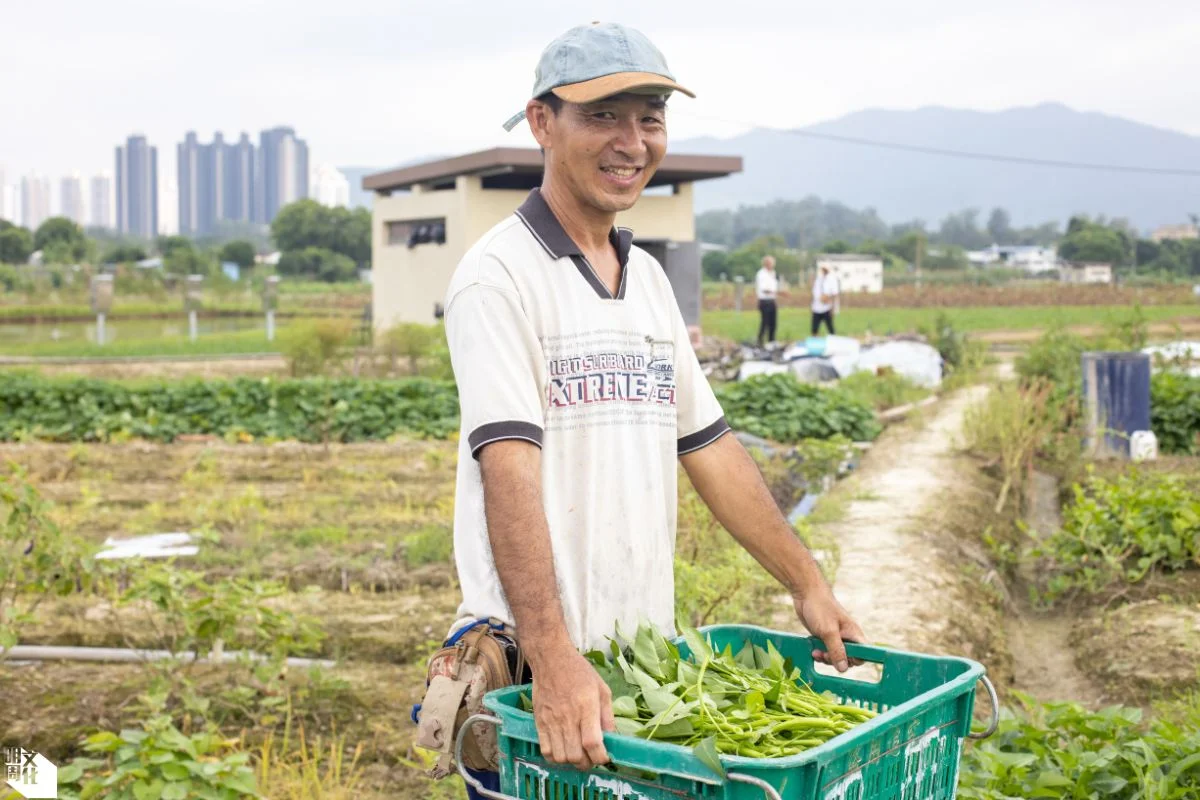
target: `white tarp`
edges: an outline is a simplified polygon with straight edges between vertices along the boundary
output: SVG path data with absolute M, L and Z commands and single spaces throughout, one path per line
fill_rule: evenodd
M 837 372 L 839 377 L 845 377 L 853 372 L 861 352 L 861 344 L 855 338 L 840 336 L 830 336 L 826 337 L 811 337 L 802 342 L 796 342 L 784 350 L 783 359 L 789 361 L 799 358 L 815 356 L 827 359 Z
M 936 348 L 924 343 L 903 340 L 888 342 L 863 349 L 856 363 L 856 370 L 863 371 L 877 372 L 880 367 L 889 367 L 895 372 L 921 386 L 929 388 L 940 386 L 942 379 L 942 359 Z
M 1163 345 L 1143 348 L 1141 352 L 1151 356 L 1153 367 L 1158 370 L 1160 362 L 1164 362 L 1168 369 L 1180 371 L 1191 376 L 1200 376 L 1200 341 L 1176 341 Z
M 790 371 L 788 364 L 768 361 L 744 361 L 739 368 L 738 377 L 738 381 L 743 381 L 751 377 L 759 375 L 768 375 L 786 373 Z
M 146 535 L 127 539 L 118 539 L 108 538 L 104 543 L 105 549 L 96 555 L 96 559 L 121 559 L 137 557 L 156 558 L 196 555 L 199 547 L 194 544 L 191 534 L 179 532 Z

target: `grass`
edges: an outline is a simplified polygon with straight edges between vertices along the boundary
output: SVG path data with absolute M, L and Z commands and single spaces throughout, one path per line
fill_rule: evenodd
M 918 308 L 843 308 L 836 318 L 838 334 L 860 335 L 870 331 L 877 335 L 913 332 L 930 325 L 938 312 L 945 312 L 956 329 L 967 332 L 1046 329 L 1056 322 L 1070 326 L 1103 326 L 1117 321 L 1129 313 L 1127 306 L 1052 306 L 1048 307 L 983 307 L 926 309 Z M 700 325 L 705 333 L 741 341 L 754 340 L 760 320 L 756 311 L 703 311 Z M 804 339 L 809 335 L 810 313 L 805 309 L 781 308 L 779 312 L 778 339 L 782 341 Z M 1200 307 L 1193 305 L 1171 305 L 1167 306 L 1142 306 L 1142 312 L 1149 323 L 1200 321 Z
M 169 338 L 160 336 L 115 341 L 102 346 L 92 342 L 68 341 L 52 342 L 22 342 L 5 344 L 0 355 L 36 357 L 70 357 L 74 358 L 213 355 L 230 355 L 254 353 L 281 353 L 281 333 L 299 320 L 293 319 L 278 321 L 276 340 L 268 342 L 262 329 L 212 333 L 199 336 L 194 343 L 185 334 Z

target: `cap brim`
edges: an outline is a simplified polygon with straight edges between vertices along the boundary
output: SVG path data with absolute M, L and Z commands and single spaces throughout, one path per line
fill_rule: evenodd
M 642 72 L 620 72 L 577 83 L 560 86 L 553 89 L 554 94 L 567 102 L 576 103 L 590 103 L 622 93 L 629 92 L 644 94 L 659 90 L 664 93 L 677 91 L 694 98 L 694 93 L 674 81 L 657 74 Z

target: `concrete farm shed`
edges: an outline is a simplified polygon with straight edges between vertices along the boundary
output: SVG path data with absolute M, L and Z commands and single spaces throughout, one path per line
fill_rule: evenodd
M 542 181 L 543 161 L 539 149 L 497 148 L 364 176 L 363 189 L 374 192 L 372 243 L 372 318 L 376 332 L 404 322 L 434 323 L 453 271 L 464 253 L 488 230 L 514 211 Z M 699 325 L 701 256 L 695 232 L 693 185 L 696 181 L 719 178 L 742 171 L 742 158 L 729 156 L 667 155 L 637 205 L 618 216 L 617 224 L 634 229 L 634 243 L 654 256 L 665 269 L 688 325 Z

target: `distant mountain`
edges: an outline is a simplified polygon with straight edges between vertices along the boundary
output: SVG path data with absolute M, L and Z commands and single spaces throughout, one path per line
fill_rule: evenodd
M 1143 229 L 1187 220 L 1187 213 L 1200 212 L 1200 177 L 1125 173 L 1035 166 L 916 153 L 819 139 L 779 131 L 755 130 L 730 139 L 700 138 L 673 142 L 670 152 L 742 155 L 746 171 L 726 179 L 701 182 L 696 187 L 697 212 L 815 195 L 857 208 L 872 207 L 891 224 L 920 218 L 934 228 L 945 215 L 970 207 L 980 207 L 982 222 L 992 207 L 1006 207 L 1016 224 L 1034 224 L 1082 213 L 1124 217 Z M 1200 169 L 1200 138 L 1100 113 L 1076 111 L 1060 104 L 1049 104 L 991 112 L 929 107 L 911 111 L 866 110 L 797 130 L 925 147 L 1049 160 L 1176 169 Z

